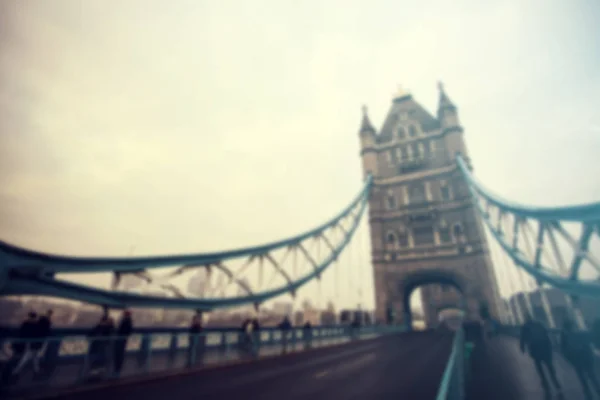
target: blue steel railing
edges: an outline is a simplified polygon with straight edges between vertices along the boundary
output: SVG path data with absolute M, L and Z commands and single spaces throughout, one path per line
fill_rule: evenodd
M 453 342 L 451 354 L 447 363 L 437 395 L 435 400 L 460 400 L 464 399 L 465 393 L 465 341 L 463 328 L 460 328 L 456 333 Z
M 311 348 L 323 347 L 376 337 L 402 331 L 401 326 L 369 326 L 358 328 L 346 326 L 321 326 L 310 329 L 294 328 L 284 332 L 275 328 L 261 328 L 258 332 L 248 335 L 238 329 L 205 332 L 195 335 L 180 331 L 135 333 L 125 338 L 113 337 L 87 337 L 82 333 L 47 338 L 38 352 L 39 372 L 34 372 L 32 359 L 28 359 L 24 368 L 20 368 L 21 357 L 12 354 L 12 345 L 21 343 L 27 346 L 37 340 L 1 338 L 0 388 L 9 395 L 17 396 L 42 390 L 53 390 L 80 385 L 97 380 L 133 377 L 148 374 L 157 374 L 197 367 L 224 364 L 273 356 L 288 352 L 296 352 Z M 115 360 L 118 344 L 124 340 L 125 344 L 123 365 L 119 375 L 115 371 Z M 26 352 L 29 357 L 34 353 Z

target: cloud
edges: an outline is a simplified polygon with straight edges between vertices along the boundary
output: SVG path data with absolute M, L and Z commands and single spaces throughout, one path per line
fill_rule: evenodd
M 584 202 L 600 197 L 600 188 L 592 179 L 600 170 L 594 151 L 599 143 L 594 128 L 600 125 L 595 107 L 600 101 L 598 28 L 593 21 L 599 10 L 560 2 L 430 2 L 408 5 L 390 1 L 308 2 L 276 1 L 204 3 L 184 0 L 167 6 L 161 1 L 127 1 L 115 5 L 77 1 L 1 6 L 0 77 L 0 235 L 6 240 L 45 250 L 75 254 L 122 254 L 135 242 L 140 254 L 222 249 L 275 239 L 306 230 L 338 212 L 360 187 L 362 177 L 357 135 L 361 105 L 367 103 L 374 122 L 381 125 L 397 83 L 409 88 L 430 111 L 436 107 L 435 81 L 443 78 L 450 96 L 458 105 L 477 175 L 491 188 L 505 197 L 535 204 Z M 371 271 L 365 267 L 361 280 L 371 282 Z

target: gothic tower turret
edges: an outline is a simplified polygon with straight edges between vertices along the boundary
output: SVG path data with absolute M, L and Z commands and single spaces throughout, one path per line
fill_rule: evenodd
M 376 177 L 378 172 L 377 163 L 376 140 L 376 132 L 368 116 L 367 107 L 363 105 L 363 117 L 359 133 L 361 142 L 361 153 L 363 164 L 363 169 L 365 177 L 370 174 Z
M 463 137 L 463 129 L 459 121 L 457 108 L 447 95 L 444 88 L 443 84 L 438 82 L 439 95 L 439 99 L 437 115 L 441 130 L 444 137 L 444 142 L 450 158 L 454 159 L 457 154 L 462 154 L 466 161 L 469 162 L 468 154 Z

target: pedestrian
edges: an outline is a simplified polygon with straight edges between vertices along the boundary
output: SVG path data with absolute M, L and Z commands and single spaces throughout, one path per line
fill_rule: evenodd
M 128 339 L 132 332 L 133 328 L 133 324 L 131 312 L 129 310 L 125 310 L 120 321 L 116 331 L 116 337 L 114 343 L 114 370 L 113 372 L 116 377 L 120 375 L 125 358 Z
M 520 340 L 520 348 L 523 353 L 527 352 L 534 362 L 536 370 L 540 378 L 543 387 L 545 391 L 549 391 L 549 385 L 544 370 L 544 366 L 547 371 L 555 388 L 560 392 L 562 390 L 561 385 L 556 376 L 553 360 L 553 353 L 552 344 L 547 329 L 538 321 L 533 320 L 529 315 L 521 329 Z
M 563 329 L 561 333 L 560 340 L 561 350 L 563 355 L 576 372 L 586 396 L 591 397 L 590 382 L 597 394 L 600 394 L 600 384 L 596 375 L 594 364 L 594 355 L 590 336 L 585 332 L 578 332 L 574 330 L 573 324 L 570 320 L 566 320 L 563 325 Z

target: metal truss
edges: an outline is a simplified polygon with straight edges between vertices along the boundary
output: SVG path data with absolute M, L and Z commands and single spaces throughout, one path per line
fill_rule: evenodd
M 532 277 L 540 285 L 547 284 L 560 289 L 573 296 L 589 296 L 600 297 L 600 256 L 600 203 L 560 207 L 534 207 L 517 204 L 503 199 L 487 190 L 472 174 L 469 167 L 461 156 L 457 156 L 457 163 L 467 183 L 477 210 L 493 236 L 507 255 L 511 258 L 513 262 Z
M 111 308 L 138 307 L 183 308 L 203 310 L 252 304 L 256 306 L 270 299 L 287 293 L 294 295 L 299 288 L 311 281 L 320 278 L 322 273 L 335 261 L 353 237 L 366 208 L 373 178 L 368 177 L 362 189 L 349 206 L 331 220 L 308 232 L 283 240 L 259 246 L 213 253 L 151 257 L 105 258 L 73 257 L 41 253 L 0 242 L 0 295 L 45 295 L 104 305 Z M 103 273 L 111 274 L 111 289 L 88 286 L 60 278 L 64 274 Z M 192 295 L 183 289 L 181 283 L 189 279 L 191 273 L 203 273 L 201 294 Z M 125 276 L 132 276 L 144 282 L 136 289 L 138 293 L 127 292 L 122 289 L 122 281 Z

